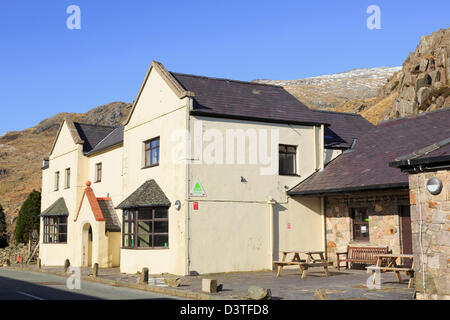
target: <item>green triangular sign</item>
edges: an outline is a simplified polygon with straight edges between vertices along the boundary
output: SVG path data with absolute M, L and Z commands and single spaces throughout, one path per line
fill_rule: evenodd
M 199 182 L 196 182 L 194 185 L 194 186 L 190 193 L 191 196 L 204 197 L 206 196 L 206 194 L 203 188 Z

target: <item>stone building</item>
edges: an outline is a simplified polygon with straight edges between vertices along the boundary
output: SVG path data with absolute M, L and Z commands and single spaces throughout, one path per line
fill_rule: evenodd
M 411 217 L 413 248 L 415 264 L 417 298 L 426 299 L 450 299 L 450 134 L 447 139 L 442 140 L 436 139 L 436 143 L 430 145 L 405 156 L 399 157 L 391 165 L 399 168 L 403 171 L 409 173 L 409 184 L 411 207 Z
M 332 161 L 322 170 L 316 173 L 287 192 L 292 197 L 320 197 L 324 204 L 325 220 L 324 224 L 326 247 L 329 260 L 336 260 L 335 252 L 345 252 L 347 245 L 372 246 L 388 246 L 393 253 L 412 253 L 410 199 L 408 174 L 388 165 L 396 158 L 432 144 L 437 140 L 450 137 L 450 110 L 437 111 L 383 122 L 363 135 L 353 144 L 353 148 L 348 150 Z

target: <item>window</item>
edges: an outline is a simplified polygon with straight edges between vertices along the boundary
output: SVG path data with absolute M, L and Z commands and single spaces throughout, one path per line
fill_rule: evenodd
M 95 167 L 95 182 L 101 182 L 102 178 L 102 163 L 97 163 Z
M 54 190 L 54 191 L 58 191 L 59 189 L 60 172 L 58 171 L 59 172 L 55 172 Z
M 70 188 L 70 168 L 69 168 L 65 170 L 65 187 L 66 189 Z
M 356 240 L 369 240 L 369 219 L 366 208 L 352 208 L 351 210 L 353 229 L 353 239 Z
M 279 174 L 282 175 L 296 175 L 296 146 L 283 145 L 279 145 Z
M 145 154 L 144 167 L 149 167 L 159 165 L 160 145 L 160 137 L 144 142 L 145 150 Z
M 123 237 L 122 246 L 125 248 L 168 248 L 168 208 L 158 208 L 146 207 L 148 208 L 130 209 L 123 210 Z
M 44 217 L 44 233 L 43 237 L 44 243 L 67 243 L 67 217 L 63 216 L 57 216 L 53 217 Z

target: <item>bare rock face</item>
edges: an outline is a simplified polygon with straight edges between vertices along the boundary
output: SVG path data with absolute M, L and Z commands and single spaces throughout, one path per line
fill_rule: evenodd
M 402 70 L 393 75 L 389 82 L 379 90 L 377 98 L 381 99 L 390 95 L 398 90 L 398 95 L 391 108 L 387 110 L 384 119 L 389 119 L 450 107 L 449 101 L 450 91 L 450 28 L 448 29 L 442 29 L 430 35 L 422 37 L 421 40 L 414 53 L 410 54 L 402 66 Z

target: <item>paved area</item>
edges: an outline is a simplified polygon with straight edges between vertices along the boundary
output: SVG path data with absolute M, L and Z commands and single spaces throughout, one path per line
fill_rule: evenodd
M 338 300 L 356 299 L 363 300 L 406 300 L 413 299 L 414 288 L 408 289 L 408 277 L 402 274 L 403 282 L 398 283 L 393 273 L 382 273 L 381 289 L 369 289 L 366 284 L 369 274 L 364 270 L 339 270 L 331 268 L 329 277 L 325 277 L 322 270 L 309 270 L 307 278 L 301 279 L 299 270 L 285 268 L 281 277 L 276 278 L 276 271 L 227 273 L 213 274 L 201 276 L 190 276 L 182 277 L 182 285 L 175 289 L 170 287 L 168 292 L 164 292 L 164 286 L 158 285 L 153 287 L 168 295 L 174 295 L 190 298 L 196 298 L 195 294 L 201 294 L 201 282 L 203 278 L 217 279 L 219 283 L 223 285 L 223 291 L 212 295 L 211 298 L 222 299 L 243 299 L 248 293 L 248 286 L 254 285 L 271 289 L 273 299 L 308 300 L 317 300 L 316 291 L 320 289 L 325 289 L 329 299 Z M 121 274 L 118 268 L 99 269 L 98 279 L 115 281 L 117 286 L 121 284 L 138 284 L 139 274 Z M 63 267 L 44 267 L 43 270 L 47 272 L 62 273 Z M 82 275 L 88 278 L 92 277 L 92 268 L 82 268 Z M 162 280 L 162 274 L 149 276 Z M 23 266 L 31 270 L 36 270 L 36 266 Z M 146 285 L 142 287 L 150 287 Z
M 50 274 L 0 268 L 0 300 L 92 300 L 103 299 L 114 300 L 118 299 L 122 300 L 127 299 L 156 299 L 160 300 L 173 299 L 175 298 L 155 293 L 134 289 L 117 287 L 86 281 L 81 281 L 81 288 L 72 290 L 68 289 L 66 285 L 67 278 Z

